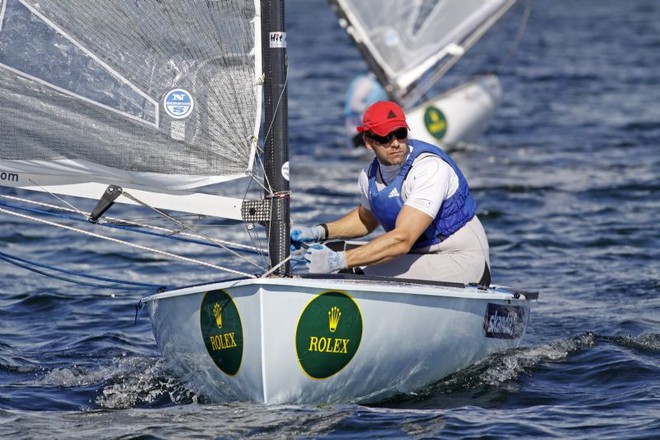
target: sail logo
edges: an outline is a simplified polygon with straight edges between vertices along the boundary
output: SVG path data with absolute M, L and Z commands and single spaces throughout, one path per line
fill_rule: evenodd
M 191 94 L 185 90 L 181 89 L 174 89 L 167 93 L 164 99 L 164 109 L 169 116 L 175 119 L 183 119 L 188 117 L 192 113 L 194 106 L 194 101 Z
M 488 338 L 511 339 L 516 339 L 522 337 L 524 330 L 527 316 L 524 307 L 489 303 L 484 318 L 483 325 L 484 335 Z
M 0 181 L 7 182 L 17 182 L 21 179 L 19 179 L 19 174 L 14 173 L 0 172 Z
M 225 373 L 233 377 L 238 371 L 242 362 L 243 350 L 243 333 L 242 324 L 238 310 L 230 295 L 224 290 L 208 291 L 204 296 L 200 308 L 200 326 L 203 340 L 208 353 L 216 365 Z
M 448 124 L 446 118 L 444 114 L 441 110 L 434 106 L 430 106 L 425 109 L 424 115 L 424 123 L 427 130 L 435 139 L 441 140 L 445 136 L 447 129 Z
M 299 364 L 307 375 L 316 379 L 323 379 L 333 376 L 349 364 L 357 352 L 362 338 L 363 326 L 361 313 L 355 301 L 346 293 L 338 291 L 327 291 L 317 296 L 306 306 L 299 319 L 296 334 L 296 350 Z
M 269 32 L 269 48 L 287 48 L 287 32 Z

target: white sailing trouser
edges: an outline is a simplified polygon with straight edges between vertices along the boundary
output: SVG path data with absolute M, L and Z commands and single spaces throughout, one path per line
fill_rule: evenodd
M 466 225 L 440 244 L 435 246 L 432 252 L 418 253 L 410 253 L 396 258 L 388 262 L 362 268 L 366 275 L 374 275 L 426 280 L 465 283 L 476 283 L 480 281 L 484 273 L 485 263 L 490 267 L 489 247 L 485 231 L 479 219 L 475 216 Z

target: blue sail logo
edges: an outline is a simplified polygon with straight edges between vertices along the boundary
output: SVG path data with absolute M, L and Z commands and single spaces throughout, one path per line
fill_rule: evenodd
M 167 114 L 175 119 L 182 119 L 188 117 L 192 113 L 194 106 L 194 102 L 191 94 L 185 90 L 181 89 L 174 89 L 167 93 L 164 99 L 164 107 Z

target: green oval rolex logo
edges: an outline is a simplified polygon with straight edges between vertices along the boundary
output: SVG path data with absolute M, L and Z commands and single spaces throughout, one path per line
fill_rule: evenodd
M 200 309 L 200 322 L 202 334 L 207 351 L 217 366 L 225 373 L 233 377 L 238 371 L 241 364 L 243 352 L 243 333 L 241 320 L 237 308 L 228 293 L 222 290 L 208 291 L 202 301 Z
M 424 115 L 424 120 L 425 126 L 428 132 L 435 138 L 440 140 L 445 136 L 447 129 L 447 121 L 445 116 L 443 112 L 435 106 L 430 106 L 426 108 Z
M 347 294 L 337 291 L 329 291 L 318 296 L 309 303 L 303 312 L 298 323 L 296 335 L 296 349 L 299 362 L 304 371 L 312 378 L 321 379 L 327 378 L 337 373 L 349 363 L 356 353 L 361 341 L 363 327 L 361 313 L 356 303 Z

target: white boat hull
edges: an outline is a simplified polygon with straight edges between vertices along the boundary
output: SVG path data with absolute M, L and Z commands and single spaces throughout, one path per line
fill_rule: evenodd
M 461 142 L 476 142 L 484 132 L 491 122 L 502 95 L 502 89 L 498 77 L 494 75 L 485 75 L 472 80 L 411 108 L 406 110 L 407 121 L 411 129 L 411 137 L 436 145 L 451 145 Z
M 175 373 L 193 389 L 217 401 L 254 401 L 268 404 L 301 403 L 309 404 L 376 401 L 401 392 L 409 392 L 424 387 L 493 353 L 520 346 L 529 315 L 529 299 L 506 288 L 488 288 L 420 285 L 409 283 L 362 281 L 330 278 L 264 278 L 222 282 L 157 294 L 146 298 L 158 347 Z

